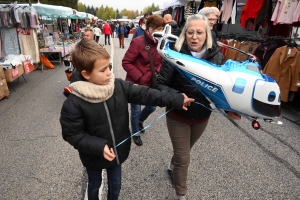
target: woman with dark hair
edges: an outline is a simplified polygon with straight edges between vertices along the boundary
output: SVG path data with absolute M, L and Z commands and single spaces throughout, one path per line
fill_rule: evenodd
M 162 57 L 158 53 L 156 49 L 158 41 L 152 37 L 152 33 L 162 31 L 165 25 L 164 19 L 158 15 L 153 15 L 148 18 L 146 24 L 146 28 L 143 35 L 137 37 L 133 39 L 122 61 L 122 65 L 124 69 L 127 73 L 126 80 L 131 82 L 135 84 L 149 86 L 154 88 L 153 82 L 154 79 L 159 72 L 161 67 L 162 61 Z M 141 105 L 135 104 L 131 104 L 131 121 L 132 133 L 135 133 L 143 129 L 143 123 L 148 117 L 151 113 L 155 111 L 156 107 L 146 105 L 141 111 Z M 140 146 L 143 144 L 139 134 L 132 137 L 136 145 Z
M 208 123 L 211 113 L 210 103 L 200 91 L 196 88 L 172 66 L 165 59 L 162 64 L 162 67 L 156 81 L 156 88 L 162 91 L 167 91 L 173 93 L 184 93 L 188 96 L 201 104 L 192 103 L 187 111 L 182 111 L 168 107 L 167 110 L 171 110 L 166 116 L 167 125 L 169 134 L 173 148 L 173 154 L 168 167 L 168 172 L 175 189 L 178 200 L 186 200 L 187 188 L 187 180 L 188 168 L 190 161 L 190 153 L 192 148 L 204 131 Z M 185 54 L 211 62 L 219 65 L 223 63 L 224 59 L 223 55 L 219 52 L 217 44 L 213 42 L 211 31 L 208 20 L 205 16 L 198 14 L 188 17 L 185 25 L 174 47 L 174 43 L 170 43 L 170 47 L 173 46 L 175 50 Z M 233 119 L 240 119 L 239 115 L 228 111 L 228 116 Z

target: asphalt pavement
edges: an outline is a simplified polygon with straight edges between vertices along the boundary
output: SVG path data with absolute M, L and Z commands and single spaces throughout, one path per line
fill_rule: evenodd
M 71 200 L 84 199 L 86 191 L 87 177 L 76 150 L 62 139 L 59 119 L 61 106 L 66 98 L 62 95 L 63 88 L 69 84 L 64 72 L 67 68 L 62 65 L 56 65 L 56 69 L 38 70 L 34 71 L 24 76 L 27 82 L 22 79 L 9 84 L 11 93 L 9 99 L 0 100 L 0 154 L 1 158 L 0 169 L 0 199 L 7 200 L 17 199 L 32 200 L 38 199 L 57 200 Z M 280 120 L 284 125 L 278 125 L 261 122 L 261 130 L 254 130 L 251 126 L 251 120 L 244 117 L 239 121 L 233 121 L 220 113 L 213 113 L 208 126 L 204 133 L 191 151 L 191 160 L 188 177 L 188 196 L 190 200 L 211 199 L 300 199 L 300 126 L 296 124 L 300 119 L 300 112 L 289 107 L 285 107 L 282 111 L 283 116 Z M 144 145 L 139 147 L 132 143 L 130 156 L 122 165 L 122 188 L 119 200 L 152 200 L 175 199 L 175 193 L 166 170 L 172 154 L 172 147 L 167 131 L 165 118 L 155 120 L 164 113 L 164 108 L 158 108 L 146 121 L 144 125 L 154 122 L 141 136 Z M 125 49 L 119 48 L 118 38 L 113 38 L 111 45 L 104 46 L 113 57 L 112 63 L 115 76 L 124 79 L 126 74 L 121 65 L 122 59 L 132 39 L 125 39 Z M 105 173 L 101 198 L 106 200 L 107 190 Z M 104 44 L 103 34 L 100 38 L 100 43 Z M 12 91 L 12 86 L 16 91 Z

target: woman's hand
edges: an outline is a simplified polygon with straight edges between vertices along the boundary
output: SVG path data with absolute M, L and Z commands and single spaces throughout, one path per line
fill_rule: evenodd
M 109 149 L 109 148 L 106 144 L 103 151 L 103 155 L 106 160 L 111 161 L 116 157 L 114 152 L 112 148 Z
M 227 115 L 229 118 L 236 120 L 240 120 L 241 119 L 241 115 L 238 114 L 233 112 L 228 112 Z
M 182 109 L 184 110 L 188 110 L 187 107 L 188 105 L 189 107 L 191 103 L 195 101 L 193 100 L 195 99 L 189 98 L 183 93 L 182 93 L 184 97 L 183 105 Z

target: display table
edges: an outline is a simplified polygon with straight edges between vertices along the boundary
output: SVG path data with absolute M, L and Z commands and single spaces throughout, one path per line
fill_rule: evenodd
M 74 44 L 65 44 L 64 48 L 63 45 L 55 45 L 52 47 L 45 48 L 41 48 L 40 51 L 42 54 L 46 54 L 57 53 L 59 54 L 59 60 L 49 60 L 52 62 L 59 62 L 61 65 L 62 61 L 62 58 L 71 53 L 71 52 L 74 48 L 76 44 L 77 43 L 72 43 Z

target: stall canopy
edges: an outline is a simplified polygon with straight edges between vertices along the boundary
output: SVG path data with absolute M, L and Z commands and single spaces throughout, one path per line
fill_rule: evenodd
M 60 18 L 79 19 L 89 19 L 87 15 L 87 13 L 81 12 L 76 11 L 76 10 L 69 7 L 59 6 L 44 4 L 39 3 L 35 4 L 32 4 L 32 6 L 37 14 L 40 16 L 44 17 L 53 18 Z M 22 4 L 20 5 L 25 5 L 30 6 L 27 4 Z
M 53 18 L 57 18 L 61 17 L 62 18 L 69 18 L 67 17 L 73 15 L 73 9 L 68 7 L 58 6 L 44 4 L 38 3 L 36 4 L 32 4 L 33 7 L 37 13 L 41 16 L 43 16 Z

